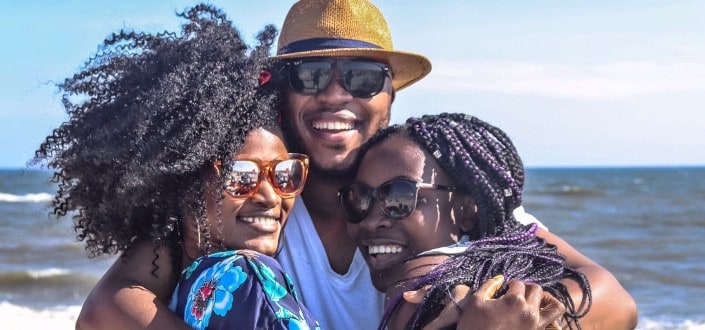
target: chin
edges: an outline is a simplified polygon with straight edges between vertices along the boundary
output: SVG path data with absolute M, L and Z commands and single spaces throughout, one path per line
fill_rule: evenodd
M 383 274 L 376 272 L 370 272 L 371 279 L 372 283 L 376 290 L 377 290 L 384 293 L 388 290 L 391 284 L 390 281 L 391 281 L 389 276 L 384 276 Z
M 266 255 L 271 256 L 275 254 L 278 248 L 278 242 L 274 242 L 270 243 L 261 242 L 258 244 L 248 244 L 246 248 L 250 250 L 256 251 L 262 254 Z
M 275 246 L 276 247 L 272 247 L 265 249 L 261 249 L 260 251 L 262 252 L 259 252 L 268 256 L 273 256 L 277 251 L 277 247 Z
M 341 161 L 333 164 L 325 164 L 325 166 L 321 166 L 320 164 L 312 164 L 311 167 L 316 173 L 317 175 L 336 178 L 345 177 L 355 177 L 355 171 L 352 161 L 345 159 Z

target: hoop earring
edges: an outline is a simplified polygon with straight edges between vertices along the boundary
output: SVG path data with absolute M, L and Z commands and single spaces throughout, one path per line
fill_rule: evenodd
M 200 221 L 198 220 L 196 220 L 197 228 L 197 246 L 200 251 L 202 245 L 201 244 L 201 234 Z

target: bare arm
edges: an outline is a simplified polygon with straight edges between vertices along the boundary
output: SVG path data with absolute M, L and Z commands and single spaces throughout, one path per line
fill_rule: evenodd
M 166 303 L 169 299 L 178 279 L 172 275 L 172 267 L 167 251 L 163 250 L 157 251 L 160 257 L 156 262 L 159 267 L 156 272 L 156 276 L 152 274 L 154 255 L 153 251 L 154 245 L 147 241 L 140 241 L 134 243 L 124 256 L 117 259 L 111 267 L 92 290 L 84 303 L 76 324 L 76 329 L 134 329 L 138 328 L 151 329 L 190 329 L 178 316 L 168 309 Z
M 540 228 L 536 235 L 557 246 L 558 252 L 566 256 L 566 265 L 582 272 L 587 276 L 591 288 L 593 300 L 592 306 L 588 314 L 579 321 L 582 329 L 634 329 L 637 324 L 637 310 L 636 303 L 629 293 L 624 289 L 618 281 L 610 272 L 582 254 L 561 238 Z M 577 308 L 580 304 L 583 293 L 575 281 L 567 279 L 562 281 L 569 291 Z

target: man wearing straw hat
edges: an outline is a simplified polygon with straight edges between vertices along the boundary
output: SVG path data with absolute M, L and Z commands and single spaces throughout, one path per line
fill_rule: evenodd
M 292 6 L 282 26 L 276 58 L 283 64 L 285 105 L 282 114 L 282 122 L 292 149 L 311 154 L 312 165 L 304 196 L 296 202 L 282 240 L 282 249 L 277 258 L 293 277 L 305 302 L 324 329 L 373 329 L 377 327 L 383 310 L 383 295 L 373 288 L 366 262 L 347 233 L 347 223 L 338 205 L 337 191 L 354 177 L 353 164 L 358 148 L 381 128 L 389 124 L 391 106 L 395 93 L 427 75 L 431 69 L 431 62 L 421 55 L 394 50 L 389 28 L 382 14 L 375 5 L 367 1 L 302 0 Z M 339 79 L 347 74 L 365 77 L 366 84 L 360 83 L 363 79 Z
M 301 0 L 292 6 L 283 24 L 275 58 L 283 65 L 279 78 L 283 79 L 285 104 L 282 113 L 282 122 L 292 149 L 310 155 L 311 170 L 307 184 L 293 210 L 283 238 L 279 260 L 293 277 L 305 304 L 319 321 L 323 329 L 373 329 L 377 327 L 383 308 L 383 296 L 373 288 L 365 261 L 347 232 L 346 220 L 337 202 L 337 191 L 354 177 L 353 164 L 358 148 L 380 128 L 389 125 L 391 105 L 396 91 L 402 90 L 427 75 L 431 69 L 430 61 L 423 56 L 393 49 L 391 34 L 384 17 L 375 5 L 365 0 Z M 587 326 L 593 320 L 611 329 L 636 326 L 636 307 L 631 298 L 612 275 L 556 236 L 543 229 L 540 235 L 558 246 L 561 253 L 567 256 L 568 265 L 582 270 L 590 279 L 595 295 L 591 313 L 583 319 Z M 626 297 L 625 301 L 615 301 L 599 297 L 605 291 L 616 297 Z M 516 218 L 529 222 L 538 220 L 519 211 Z

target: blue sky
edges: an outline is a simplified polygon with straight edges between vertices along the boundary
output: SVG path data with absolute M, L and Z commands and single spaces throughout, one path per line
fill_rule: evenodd
M 385 14 L 392 30 L 396 49 L 423 53 L 433 62 L 433 72 L 423 80 L 399 93 L 393 107 L 392 121 L 399 122 L 410 116 L 447 111 L 473 114 L 502 128 L 514 139 L 527 166 L 622 166 L 705 165 L 705 36 L 705 1 L 466 1 L 381 1 L 375 1 Z M 0 59 L 0 168 L 23 167 L 43 138 L 66 118 L 60 106 L 60 96 L 53 84 L 77 71 L 107 35 L 123 27 L 143 31 L 176 30 L 182 21 L 173 14 L 197 1 L 126 1 L 106 3 L 94 1 L 5 1 L 0 4 L 0 39 L 3 44 Z M 279 27 L 293 0 L 228 0 L 210 2 L 223 9 L 245 36 L 252 37 L 267 22 Z

